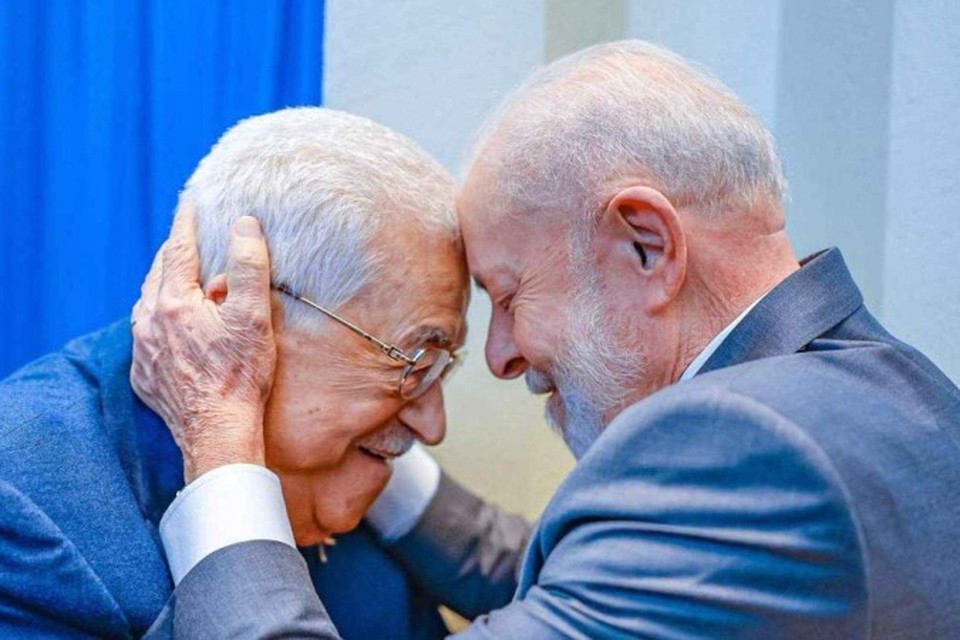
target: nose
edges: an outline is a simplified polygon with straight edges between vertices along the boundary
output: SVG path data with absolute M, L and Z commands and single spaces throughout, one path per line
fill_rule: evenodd
M 398 415 L 399 420 L 409 428 L 422 443 L 432 446 L 439 444 L 444 439 L 446 430 L 446 419 L 442 386 L 436 382 L 428 391 L 421 396 L 405 404 Z
M 507 312 L 494 304 L 485 349 L 485 355 L 489 369 L 497 377 L 503 379 L 512 379 L 522 375 L 527 368 L 528 364 L 521 354 L 515 342 L 513 334 L 513 321 Z

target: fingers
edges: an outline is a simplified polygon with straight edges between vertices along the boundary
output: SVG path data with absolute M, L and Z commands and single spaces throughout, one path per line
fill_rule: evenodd
M 160 294 L 165 297 L 184 298 L 190 293 L 199 291 L 200 270 L 196 236 L 196 221 L 193 206 L 189 201 L 183 200 L 179 206 L 172 225 L 171 234 L 164 247 L 162 262 L 162 276 L 160 286 Z
M 148 313 L 155 308 L 157 298 L 159 293 L 162 276 L 162 264 L 164 251 L 166 247 L 165 242 L 156 253 L 149 271 L 141 287 L 140 297 L 134 306 L 131 316 L 132 322 L 137 322 L 142 317 L 144 313 Z
M 270 266 L 267 246 L 258 221 L 251 216 L 243 216 L 233 225 L 228 252 L 227 281 L 227 297 L 222 306 L 223 313 L 234 318 L 247 318 L 253 321 L 269 323 L 271 312 L 270 277 Z
M 226 297 L 228 290 L 227 274 L 221 273 L 208 280 L 204 286 L 204 294 L 207 299 L 212 301 L 218 305 L 222 304 Z
M 145 362 L 149 361 L 149 356 L 146 354 L 141 340 L 135 339 L 133 343 L 133 355 L 129 377 L 131 386 L 135 394 L 146 404 L 157 412 L 157 408 L 152 402 L 152 397 L 149 392 L 148 378 Z M 133 331 L 137 332 L 136 327 Z

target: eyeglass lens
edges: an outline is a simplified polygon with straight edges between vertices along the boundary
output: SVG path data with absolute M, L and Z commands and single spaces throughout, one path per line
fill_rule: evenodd
M 425 348 L 416 355 L 416 363 L 409 368 L 402 383 L 401 394 L 405 399 L 413 399 L 422 395 L 436 382 L 442 378 L 447 378 L 453 369 L 452 365 L 454 360 L 450 352 L 443 349 Z

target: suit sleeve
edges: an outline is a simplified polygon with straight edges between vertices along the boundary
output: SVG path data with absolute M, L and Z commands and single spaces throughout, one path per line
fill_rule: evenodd
M 516 591 L 519 569 L 531 532 L 531 525 L 521 516 L 509 514 L 475 496 L 444 473 L 436 494 L 415 528 L 389 548 L 422 587 L 436 599 L 461 615 L 471 619 L 508 604 Z
M 230 545 L 207 556 L 184 576 L 146 638 L 241 637 L 311 638 L 333 640 L 340 637 L 314 589 L 303 559 L 295 549 L 279 542 L 259 540 Z M 517 516 L 511 516 L 485 503 L 444 475 L 439 490 L 416 528 L 391 549 L 433 596 L 462 615 L 473 617 L 508 604 L 516 588 L 518 566 L 531 530 L 528 522 Z
M 190 570 L 176 588 L 166 606 L 145 637 L 149 639 L 172 638 L 310 638 L 324 640 L 339 640 L 340 636 L 315 591 L 305 562 L 296 550 L 278 541 L 258 540 L 231 545 L 212 553 Z
M 543 559 L 535 582 L 512 604 L 479 619 L 459 637 L 466 639 L 548 638 L 867 638 L 868 629 L 866 582 L 860 535 L 842 485 L 825 455 L 791 422 L 746 398 L 710 393 L 697 397 L 677 396 L 616 421 L 581 461 L 545 513 L 535 543 L 535 554 Z

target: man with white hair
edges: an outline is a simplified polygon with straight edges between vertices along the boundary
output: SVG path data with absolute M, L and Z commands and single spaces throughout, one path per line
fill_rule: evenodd
M 328 605 L 338 627 L 351 637 L 438 638 L 447 632 L 434 602 L 377 543 L 367 527 L 351 532 L 391 476 L 390 462 L 418 440 L 433 444 L 443 437 L 445 425 L 440 379 L 449 372 L 462 337 L 468 282 L 454 206 L 454 183 L 447 173 L 411 141 L 365 118 L 318 108 L 299 108 L 246 119 L 223 135 L 186 183 L 179 225 L 196 226 L 202 287 L 190 291 L 206 311 L 205 331 L 217 331 L 219 321 L 244 324 L 243 340 L 254 346 L 271 335 L 272 384 L 245 375 L 242 351 L 234 360 L 207 361 L 200 353 L 182 354 L 185 374 L 214 380 L 224 398 L 255 392 L 265 404 L 254 409 L 265 431 L 259 445 L 243 453 L 272 470 L 265 483 L 263 466 L 243 466 L 229 487 L 207 472 L 230 452 L 214 444 L 203 455 L 182 457 L 161 418 L 169 417 L 169 405 L 139 403 L 131 389 L 131 332 L 129 319 L 71 343 L 64 351 L 32 363 L 0 384 L 0 567 L 0 635 L 4 637 L 139 637 L 147 631 L 196 557 L 243 534 L 301 548 L 305 579 Z M 189 515 L 182 501 L 200 486 L 216 495 L 214 507 L 202 513 L 202 537 L 165 558 L 162 545 L 179 535 L 169 516 Z M 242 508 L 258 499 L 275 498 L 280 527 L 271 529 Z M 270 274 L 250 261 L 249 242 L 267 243 L 273 259 Z M 140 351 L 137 366 L 157 367 L 169 354 Z M 156 265 L 169 274 L 179 265 L 158 255 Z M 272 306 L 255 297 L 273 281 Z M 367 611 L 370 598 L 378 603 L 377 611 Z M 339 533 L 336 548 L 323 549 Z
M 458 202 L 470 273 L 494 302 L 485 356 L 492 373 L 504 379 L 524 376 L 531 391 L 548 395 L 548 413 L 579 461 L 533 529 L 502 514 L 443 476 L 426 491 L 404 490 L 418 518 L 390 547 L 440 600 L 475 618 L 463 638 L 960 638 L 960 567 L 954 545 L 960 522 L 960 391 L 922 354 L 892 337 L 868 312 L 838 250 L 829 249 L 798 262 L 785 233 L 782 169 L 770 134 L 727 89 L 674 54 L 642 42 L 619 42 L 591 48 L 549 66 L 511 97 L 480 141 Z M 296 626 L 299 637 L 338 638 L 290 549 L 249 540 L 208 554 L 178 587 L 176 631 L 186 635 L 253 629 L 265 637 Z M 216 417 L 208 425 L 181 410 L 170 426 L 198 452 L 213 429 L 228 431 L 231 455 L 222 461 L 225 474 L 261 436 L 257 420 L 236 420 L 236 408 L 259 406 L 255 395 L 223 399 L 193 380 L 184 407 Z M 177 332 L 195 325 L 191 312 L 174 319 L 150 311 L 179 301 L 162 290 L 145 288 L 144 343 L 179 350 Z M 163 381 L 178 377 L 173 363 L 145 377 L 145 394 L 168 399 Z M 217 611 L 234 600 L 264 603 L 235 621 Z M 248 564 L 278 567 L 267 585 L 245 574 Z M 247 374 L 268 377 L 270 360 L 251 356 Z M 209 349 L 211 361 L 232 354 L 229 338 Z M 273 618 L 264 611 L 275 601 L 286 602 L 288 618 Z M 207 349 L 211 340 L 194 330 L 187 344 Z M 173 283 L 191 282 L 192 273 L 170 273 Z M 270 351 L 269 339 L 249 352 Z

